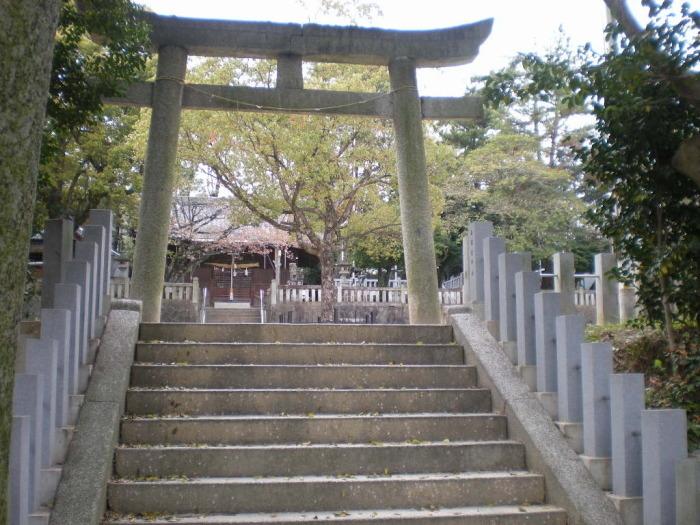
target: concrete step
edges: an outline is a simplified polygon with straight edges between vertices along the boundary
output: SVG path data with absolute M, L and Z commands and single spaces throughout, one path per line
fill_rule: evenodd
M 352 390 L 310 389 L 190 389 L 186 390 L 164 389 L 129 389 L 126 399 L 126 413 L 134 415 L 163 414 L 213 415 L 236 414 L 305 414 L 313 416 L 318 413 L 348 414 L 373 413 L 460 412 L 487 412 L 492 409 L 489 389 L 374 389 Z
M 245 324 L 260 323 L 260 312 L 259 308 L 207 308 L 205 314 L 206 323 L 238 323 Z
M 131 385 L 135 387 L 151 387 L 224 388 L 230 387 L 243 388 L 387 388 L 411 387 L 416 388 L 463 388 L 476 386 L 476 368 L 467 366 L 423 366 L 337 365 L 333 366 L 281 365 L 199 365 L 135 364 L 132 368 Z
M 510 472 L 448 473 L 342 477 L 321 476 L 261 478 L 206 478 L 145 481 L 115 480 L 108 485 L 108 505 L 111 510 L 118 513 L 193 513 L 286 512 L 354 510 L 462 506 L 511 505 L 539 503 L 544 500 L 544 482 L 541 476 L 525 472 Z
M 323 364 L 412 364 L 459 365 L 464 363 L 463 349 L 456 345 L 363 344 L 243 343 L 218 343 L 200 344 L 199 343 L 138 343 L 136 351 L 136 361 L 153 363 L 210 364 L 306 364 L 310 365 Z
M 501 440 L 506 438 L 506 416 L 491 414 L 458 414 L 436 413 L 432 414 L 391 414 L 379 416 L 367 415 L 317 415 L 312 418 L 305 416 L 224 416 L 133 418 L 124 418 L 121 427 L 121 443 L 150 445 L 221 444 L 232 445 L 255 444 L 347 443 L 402 442 L 411 440 L 432 441 L 453 440 Z
M 261 446 L 173 447 L 121 447 L 116 450 L 115 473 L 120 478 L 167 477 L 228 477 L 336 475 L 361 475 L 481 471 L 523 470 L 525 466 L 523 445 L 513 441 L 451 442 L 422 442 L 413 441 L 406 443 L 334 444 L 275 445 Z
M 142 323 L 140 330 L 140 341 L 156 341 L 239 342 L 290 342 L 313 343 L 341 342 L 350 343 L 417 343 L 432 344 L 449 343 L 453 341 L 453 334 L 451 326 L 443 325 L 354 325 L 332 324 L 204 324 L 176 323 Z
M 567 515 L 559 508 L 547 505 L 521 505 L 515 506 L 461 507 L 426 509 L 409 508 L 405 509 L 386 509 L 358 511 L 346 510 L 333 512 L 215 515 L 199 516 L 201 515 L 158 516 L 143 518 L 142 517 L 111 515 L 104 525 L 232 525 L 258 525 L 263 524 L 286 525 L 299 525 L 325 523 L 348 523 L 352 525 L 428 525 L 432 524 L 451 525 L 567 525 Z

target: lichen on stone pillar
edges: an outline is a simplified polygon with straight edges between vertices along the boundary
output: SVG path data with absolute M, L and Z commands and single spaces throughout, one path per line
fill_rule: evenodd
M 176 176 L 175 168 L 183 90 L 187 61 L 187 53 L 185 49 L 173 46 L 164 46 L 159 49 L 157 76 L 153 93 L 153 107 L 148 142 L 142 195 L 134 259 L 134 268 L 131 291 L 131 298 L 143 300 L 143 322 L 159 322 L 165 268 L 173 190 Z
M 396 138 L 397 159 L 404 258 L 408 283 L 409 307 L 409 319 L 411 324 L 439 324 L 441 320 L 441 312 L 438 294 L 437 271 L 433 237 L 432 216 L 428 178 L 426 168 L 421 106 L 416 81 L 415 60 L 401 56 L 391 61 L 389 67 L 391 86 L 393 93 L 393 121 Z

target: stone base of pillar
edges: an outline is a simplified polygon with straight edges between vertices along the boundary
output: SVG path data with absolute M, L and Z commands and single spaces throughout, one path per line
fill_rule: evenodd
M 517 363 L 517 341 L 502 341 L 501 344 L 503 349 L 505 353 L 513 364 L 516 365 Z
M 678 523 L 688 523 L 694 525 L 700 525 L 700 451 L 696 451 L 694 455 L 677 463 L 676 468 L 676 516 Z
M 528 387 L 531 392 L 536 392 L 537 376 L 536 378 L 537 372 L 535 365 L 518 365 L 517 370 L 519 375 L 523 381 Z
M 80 409 L 84 401 L 84 395 L 70 395 L 69 414 L 69 425 L 74 426 L 77 424 Z
M 101 341 L 100 337 L 97 337 L 90 340 L 88 346 L 88 352 L 87 359 L 90 366 L 95 362 L 97 352 Z
M 553 421 L 556 421 L 558 416 L 558 398 L 556 392 L 536 392 L 535 394 L 537 398 L 543 406 Z
M 473 314 L 477 316 L 479 319 L 483 320 L 485 315 L 485 307 L 483 303 L 476 302 L 472 302 L 471 306 L 471 310 Z
M 612 458 L 608 457 L 594 457 L 582 455 L 579 457 L 589 471 L 601 490 L 610 491 L 612 488 Z
M 27 525 L 49 525 L 50 514 L 49 510 L 41 510 L 28 515 Z
M 608 494 L 607 496 L 613 503 L 620 514 L 625 525 L 643 525 L 643 499 L 640 497 L 629 497 L 619 496 L 612 494 Z
M 78 387 L 80 392 L 85 392 L 87 389 L 92 371 L 93 365 L 85 365 L 80 367 L 79 372 L 78 383 Z
M 57 429 L 53 453 L 53 464 L 62 465 L 66 457 L 69 445 L 74 433 L 75 427 L 71 426 L 68 426 Z
M 52 508 L 55 496 L 62 472 L 62 468 L 54 465 L 53 467 L 41 469 L 40 473 L 39 490 L 39 499 L 41 506 Z
M 583 451 L 583 427 L 582 423 L 564 422 L 554 422 L 559 429 L 569 445 L 577 454 L 581 454 Z
M 500 332 L 499 323 L 496 319 L 491 321 L 486 321 L 486 327 L 489 333 L 496 339 L 498 339 Z

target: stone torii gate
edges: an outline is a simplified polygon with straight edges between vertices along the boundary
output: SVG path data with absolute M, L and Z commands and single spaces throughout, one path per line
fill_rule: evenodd
M 396 141 L 403 244 L 408 285 L 409 319 L 412 324 L 437 324 L 441 319 L 422 125 L 421 119 L 477 119 L 483 114 L 481 101 L 474 97 L 419 97 L 416 81 L 416 68 L 452 66 L 471 62 L 490 33 L 492 19 L 446 29 L 423 31 L 397 31 L 369 28 L 206 20 L 147 15 L 152 26 L 151 41 L 159 56 L 155 82 L 133 83 L 122 98 L 109 99 L 108 103 L 152 108 L 133 273 L 132 297 L 143 300 L 143 321 L 159 322 L 175 171 L 181 109 L 189 109 L 355 115 L 393 119 Z M 277 60 L 277 80 L 275 89 L 217 85 L 185 84 L 187 56 L 267 58 Z M 357 93 L 303 89 L 302 64 L 303 60 L 310 61 L 388 66 L 391 84 L 391 93 Z

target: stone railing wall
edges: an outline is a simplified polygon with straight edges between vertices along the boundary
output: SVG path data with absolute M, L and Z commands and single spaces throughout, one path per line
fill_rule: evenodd
M 199 284 L 199 280 L 195 277 L 191 283 L 164 283 L 163 292 L 163 299 L 172 300 L 177 300 L 191 302 L 195 304 L 199 304 L 201 294 Z M 130 292 L 130 280 L 126 278 L 111 278 L 111 297 L 115 299 L 124 299 L 129 298 Z
M 74 226 L 72 220 L 51 220 L 47 222 L 43 239 L 42 307 L 39 322 L 24 322 L 16 356 L 10 462 L 10 521 L 11 525 L 48 523 L 50 512 L 66 456 L 95 359 L 98 344 L 110 306 L 110 274 L 113 216 L 110 210 L 91 210 L 82 240 L 74 242 Z
M 408 292 L 406 288 L 379 287 L 354 287 L 336 286 L 335 290 L 336 296 L 336 304 L 342 305 L 347 304 L 387 304 L 396 305 L 408 303 Z M 273 283 L 270 293 L 271 304 L 304 303 L 316 303 L 321 302 L 321 285 L 284 285 L 277 288 Z M 447 289 L 443 288 L 439 290 L 441 305 L 457 305 L 462 304 L 462 290 L 458 288 Z
M 465 241 L 464 260 L 468 278 L 464 285 L 468 304 L 483 321 L 526 383 L 542 404 L 602 490 L 611 491 L 610 495 L 627 525 L 689 523 L 680 517 L 700 515 L 697 491 L 700 486 L 700 458 L 688 458 L 686 411 L 671 409 L 645 409 L 644 376 L 640 374 L 613 374 L 613 349 L 608 343 L 588 343 L 584 341 L 585 317 L 577 313 L 573 255 L 565 253 L 554 254 L 555 291 L 540 291 L 541 274 L 530 271 L 530 255 L 526 253 L 507 253 L 505 241 L 492 236 L 493 228 L 489 222 L 471 223 Z M 607 273 L 617 264 L 612 254 L 600 254 L 595 257 L 596 290 L 595 294 L 596 319 L 599 324 L 620 321 L 618 285 Z M 623 310 L 634 310 L 628 304 Z

